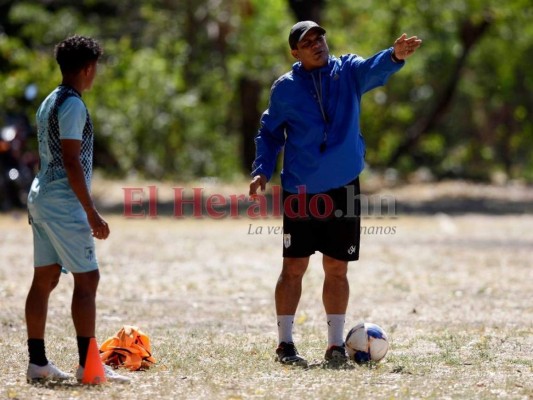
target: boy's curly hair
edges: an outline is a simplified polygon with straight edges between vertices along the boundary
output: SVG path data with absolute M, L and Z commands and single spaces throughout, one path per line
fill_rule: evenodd
M 69 37 L 56 45 L 54 53 L 62 73 L 74 73 L 78 72 L 89 64 L 98 60 L 103 53 L 103 49 L 95 39 L 77 35 Z

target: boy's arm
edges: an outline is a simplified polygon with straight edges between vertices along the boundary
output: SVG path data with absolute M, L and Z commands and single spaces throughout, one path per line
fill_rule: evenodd
M 74 139 L 62 139 L 61 144 L 63 161 L 69 183 L 73 191 L 87 214 L 88 221 L 92 231 L 93 236 L 98 239 L 106 239 L 110 232 L 109 227 L 105 220 L 101 217 L 96 209 L 86 184 L 82 166 L 80 160 L 81 141 Z

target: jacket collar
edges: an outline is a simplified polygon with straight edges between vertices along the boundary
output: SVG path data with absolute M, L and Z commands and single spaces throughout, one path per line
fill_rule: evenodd
M 308 79 L 311 75 L 311 74 L 320 72 L 323 73 L 329 73 L 333 67 L 335 63 L 335 57 L 330 55 L 328 59 L 328 63 L 324 66 L 319 68 L 314 69 L 310 71 L 306 70 L 303 66 L 301 62 L 297 62 L 293 64 L 292 69 L 294 73 L 303 77 L 308 77 Z

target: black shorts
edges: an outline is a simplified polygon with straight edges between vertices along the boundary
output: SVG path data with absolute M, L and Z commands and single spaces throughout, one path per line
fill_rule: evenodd
M 283 191 L 283 257 L 293 258 L 298 257 L 307 257 L 318 251 L 333 258 L 344 261 L 354 261 L 359 259 L 360 231 L 360 220 L 361 208 L 359 178 L 342 187 L 330 190 L 323 193 L 313 194 L 299 193 L 295 194 Z

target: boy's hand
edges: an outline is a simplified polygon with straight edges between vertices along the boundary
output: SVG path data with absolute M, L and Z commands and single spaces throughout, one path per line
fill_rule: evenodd
M 107 223 L 100 215 L 97 210 L 93 208 L 87 211 L 87 215 L 89 224 L 92 232 L 92 236 L 97 239 L 101 239 L 106 240 L 110 233 L 109 227 Z

